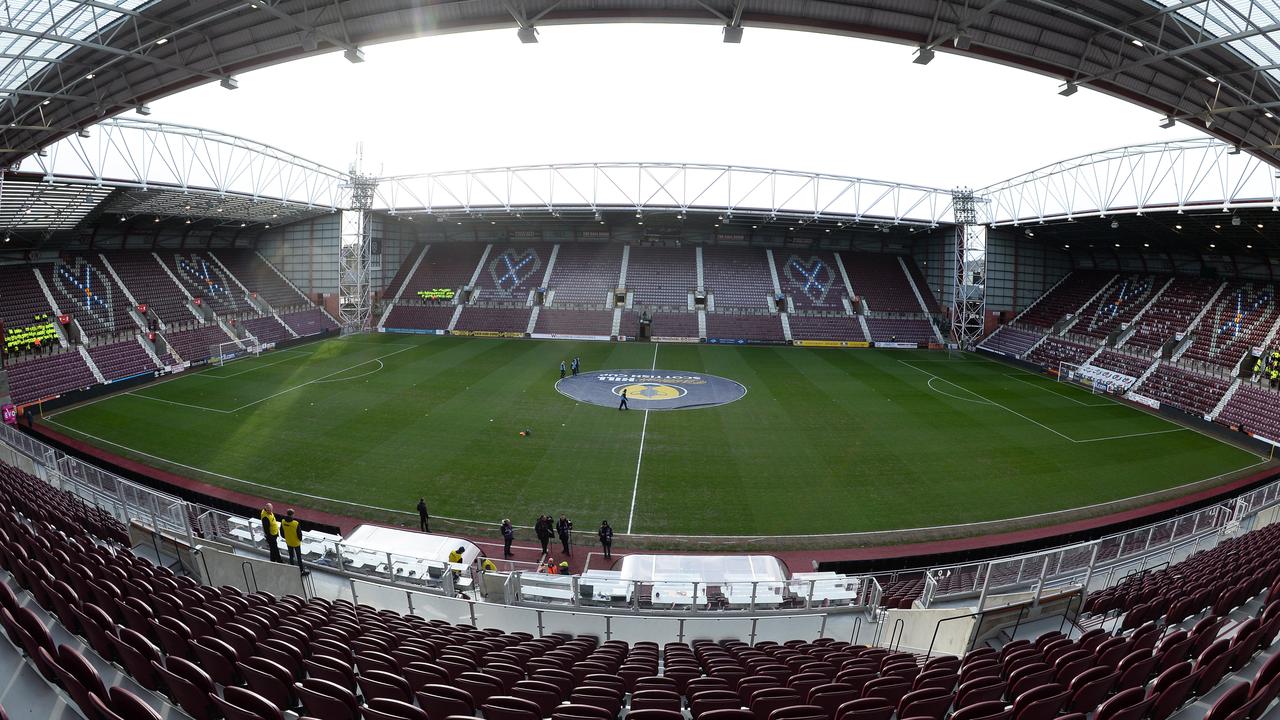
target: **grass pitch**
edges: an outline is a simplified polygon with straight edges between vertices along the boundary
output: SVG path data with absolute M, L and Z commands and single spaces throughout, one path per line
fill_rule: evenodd
M 308 344 L 187 374 L 55 414 L 45 422 L 117 453 L 215 484 L 338 513 L 388 519 L 387 508 L 411 513 L 419 495 L 427 498 L 434 516 L 529 525 L 539 513 L 566 513 L 585 530 L 608 518 L 618 531 L 651 534 L 769 535 L 874 531 L 1014 518 L 1140 496 L 1236 471 L 1261 462 L 1249 452 L 1072 386 L 973 356 L 958 361 L 933 352 L 670 345 L 368 335 Z M 696 410 L 626 413 L 573 401 L 555 391 L 559 361 L 579 354 L 585 370 L 637 367 L 704 372 L 739 381 L 750 391 L 733 404 Z

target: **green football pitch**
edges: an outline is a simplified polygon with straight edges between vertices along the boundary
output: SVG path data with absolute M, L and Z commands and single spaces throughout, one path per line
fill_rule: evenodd
M 173 377 L 45 417 L 56 429 L 129 457 L 206 482 L 341 514 L 407 522 L 419 496 L 427 497 L 434 517 L 530 525 L 539 513 L 569 514 L 583 529 L 605 520 L 638 534 L 792 535 L 877 531 L 1021 518 L 1127 499 L 1227 475 L 1262 463 L 1262 458 L 1193 430 L 1063 383 L 973 355 L 952 357 L 940 352 L 515 340 L 364 334 L 312 343 Z M 580 355 L 585 370 L 639 368 L 710 373 L 742 383 L 749 392 L 737 402 L 709 408 L 629 413 L 577 402 L 556 391 L 559 361 Z

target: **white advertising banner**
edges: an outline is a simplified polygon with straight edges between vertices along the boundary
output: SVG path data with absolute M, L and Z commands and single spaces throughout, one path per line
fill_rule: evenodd
M 1129 375 L 1086 364 L 1079 367 L 1076 371 L 1077 375 L 1091 380 L 1096 383 L 1100 382 L 1114 388 L 1126 389 L 1132 386 L 1137 379 Z

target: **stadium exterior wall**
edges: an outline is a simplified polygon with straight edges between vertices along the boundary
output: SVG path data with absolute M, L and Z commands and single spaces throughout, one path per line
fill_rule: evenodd
M 264 232 L 258 240 L 256 249 L 283 274 L 302 291 L 313 297 L 320 293 L 336 293 L 338 284 L 338 252 L 340 244 L 341 216 L 335 213 L 304 220 Z

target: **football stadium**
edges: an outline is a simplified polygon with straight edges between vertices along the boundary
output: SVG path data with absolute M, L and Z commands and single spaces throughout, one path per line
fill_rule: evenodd
M 1280 720 L 1280 119 L 1280 6 L 1257 0 L 1110 0 L 847 1 L 559 0 L 540 2 L 365 0 L 30 0 L 6 3 L 0 25 L 0 232 L 0 406 L 0 717 L 147 720 Z M 857 109 L 908 129 L 925 117 L 958 149 L 983 141 L 950 113 L 989 115 L 987 163 L 920 163 L 907 137 L 826 136 L 816 103 L 785 127 L 708 104 L 693 112 L 707 125 L 732 117 L 760 139 L 736 165 L 705 162 L 677 91 L 665 105 L 658 89 L 697 78 L 632 77 L 642 126 L 608 122 L 611 99 L 550 86 L 526 96 L 518 79 L 554 66 L 540 51 L 567 25 L 600 34 L 601 72 L 627 74 L 625 38 L 683 43 L 676 26 L 709 28 L 714 44 L 799 73 L 835 43 L 890 49 L 921 86 L 909 108 L 856 97 Z M 296 93 L 339 96 L 372 47 L 431 47 L 425 73 L 466 70 L 497 36 L 530 67 L 508 66 L 514 114 L 558 116 L 570 103 L 615 136 L 563 121 L 589 152 L 661 142 L 692 159 L 564 161 L 570 150 L 528 139 L 394 138 L 393 171 L 331 160 L 346 120 L 377 136 L 385 116 L 454 115 L 484 127 L 492 86 L 428 86 L 429 111 L 398 97 L 299 122 Z M 1115 114 L 1073 120 L 1079 138 L 1001 132 L 1001 106 L 952 108 L 931 73 L 950 60 L 969 62 L 974 86 L 1016 75 L 1050 79 L 1057 95 L 1016 98 L 1023 107 L 1104 99 Z M 758 157 L 846 158 L 837 145 L 902 169 L 893 179 L 758 164 Z M 1158 141 L 1100 146 L 1046 163 L 1017 163 L 1119 131 L 1135 109 Z M 252 117 L 217 93 L 239 92 L 242 76 L 281 96 Z M 477 157 L 473 169 L 404 169 L 431 142 L 441 157 Z M 769 51 L 781 35 L 814 44 L 808 60 Z M 200 125 L 168 120 L 185 97 Z M 315 86 L 320 61 L 343 64 Z

